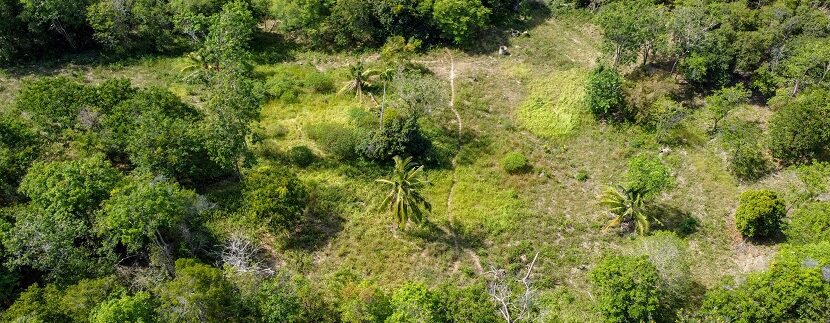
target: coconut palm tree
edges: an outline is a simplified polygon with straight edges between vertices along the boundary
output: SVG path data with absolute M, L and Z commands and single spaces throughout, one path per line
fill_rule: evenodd
M 409 221 L 417 223 L 422 223 L 431 211 L 431 205 L 421 194 L 419 190 L 425 187 L 428 183 L 423 177 L 423 166 L 417 166 L 412 162 L 412 158 L 401 159 L 398 155 L 394 157 L 395 167 L 391 179 L 380 179 L 376 181 L 390 186 L 390 191 L 382 203 L 382 207 L 387 208 L 394 216 L 398 226 L 404 226 Z
M 632 189 L 621 186 L 611 187 L 609 186 L 602 192 L 600 204 L 608 208 L 609 212 L 615 216 L 609 221 L 602 230 L 606 233 L 610 228 L 619 226 L 628 222 L 633 221 L 637 232 L 642 235 L 648 232 L 650 228 L 649 219 L 645 211 L 645 191 L 638 189 Z
M 350 80 L 345 82 L 345 84 L 338 93 L 341 93 L 349 91 L 355 92 L 358 97 L 362 98 L 363 94 L 364 88 L 370 85 L 370 81 L 379 74 L 379 71 L 372 69 L 366 69 L 362 61 L 358 61 L 356 64 L 350 65 Z

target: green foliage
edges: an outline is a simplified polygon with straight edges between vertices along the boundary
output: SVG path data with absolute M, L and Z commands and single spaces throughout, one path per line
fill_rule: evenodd
M 110 191 L 120 179 L 121 174 L 100 156 L 83 159 L 58 162 L 38 162 L 32 165 L 20 185 L 20 191 L 32 200 L 33 204 L 47 212 L 54 214 L 81 215 L 88 214 L 97 208 L 101 201 L 108 197 Z
M 99 0 L 87 7 L 86 16 L 88 24 L 94 31 L 93 38 L 107 49 L 118 54 L 126 54 L 132 51 L 150 51 L 169 52 L 183 47 L 181 37 L 173 32 L 173 23 L 170 17 L 166 1 L 142 0 L 127 2 L 120 2 L 116 0 Z
M 12 322 L 86 322 L 97 305 L 125 291 L 118 283 L 114 277 L 105 277 L 97 279 L 88 279 L 82 280 L 76 284 L 60 289 L 55 285 L 49 284 L 44 287 L 34 284 L 28 287 L 19 297 L 2 315 L 3 321 Z
M 442 322 L 455 322 L 459 323 L 463 322 L 478 323 L 495 322 L 502 319 L 496 315 L 497 308 L 491 297 L 487 292 L 485 284 L 479 284 L 466 287 L 458 287 L 450 285 L 442 285 L 433 292 L 440 302 L 442 311 Z
M 412 158 L 401 159 L 398 155 L 394 157 L 395 166 L 392 179 L 380 179 L 376 181 L 390 186 L 390 190 L 381 204 L 385 208 L 394 215 L 396 222 L 398 226 L 405 226 L 410 220 L 418 224 L 423 223 L 426 219 L 432 209 L 431 205 L 420 192 L 429 182 L 422 178 L 423 174 L 423 166 L 417 166 L 412 162 Z
M 114 276 L 95 279 L 86 279 L 82 280 L 76 284 L 68 287 L 62 291 L 62 295 L 59 301 L 60 309 L 70 321 L 77 322 L 84 322 L 88 320 L 91 313 L 98 304 L 126 291 L 120 284 Z
M 16 199 L 16 192 L 19 184 L 26 171 L 38 156 L 41 149 L 41 142 L 36 132 L 19 118 L 5 115 L 0 117 L 0 202 L 7 203 Z
M 521 125 L 536 135 L 547 139 L 558 138 L 571 133 L 578 127 L 585 108 L 586 72 L 581 69 L 576 68 L 561 72 L 555 72 L 531 86 L 532 92 L 529 96 L 519 107 L 517 114 Z
M 774 157 L 779 159 L 783 162 L 789 164 L 804 162 L 814 158 L 823 157 L 830 148 L 830 92 L 815 90 L 803 93 L 783 106 L 780 110 L 776 111 L 769 123 L 769 145 Z
M 110 199 L 104 202 L 103 206 L 96 219 L 95 228 L 99 236 L 104 237 L 112 246 L 119 245 L 125 247 L 128 252 L 135 252 L 146 247 L 148 244 L 174 241 L 174 232 L 179 230 L 195 201 L 195 193 L 183 189 L 176 183 L 161 177 L 156 178 L 146 175 L 138 175 L 130 178 L 123 184 L 112 191 Z
M 124 295 L 119 298 L 111 299 L 98 305 L 90 315 L 89 320 L 92 323 L 106 323 L 123 322 L 146 323 L 155 322 L 154 305 L 149 293 L 145 292 L 139 292 L 132 296 Z
M 420 125 L 418 123 L 418 117 L 417 113 L 402 113 L 404 114 L 393 113 L 391 109 L 387 109 L 387 113 L 382 128 L 370 131 L 367 135 L 360 143 L 357 149 L 360 154 L 368 159 L 380 162 L 388 162 L 395 156 L 421 156 L 428 151 L 431 145 L 428 139 L 423 136 Z
M 781 228 L 781 221 L 786 215 L 786 206 L 775 192 L 767 190 L 747 190 L 740 195 L 740 204 L 737 209 L 735 217 L 736 228 L 744 236 L 750 238 L 755 238 L 768 237 L 779 232 Z
M 749 91 L 744 89 L 743 82 L 733 87 L 726 87 L 722 88 L 706 98 L 706 107 L 713 116 L 713 121 L 712 132 L 717 131 L 719 122 L 725 118 L 730 112 L 746 102 L 749 97 L 750 93 Z
M 223 276 L 221 270 L 212 267 L 201 263 L 193 259 L 178 259 L 175 264 L 175 278 L 157 287 L 157 292 L 159 299 L 159 306 L 157 311 L 161 320 L 166 321 L 185 321 L 189 322 L 200 321 L 234 321 L 239 310 L 237 295 L 230 284 Z
M 507 154 L 503 157 L 501 161 L 502 167 L 505 171 L 511 174 L 515 174 L 522 173 L 527 171 L 531 168 L 528 160 L 523 154 L 514 151 Z
M 616 70 L 603 65 L 600 65 L 589 74 L 586 87 L 586 100 L 590 109 L 595 115 L 603 117 L 607 116 L 618 115 L 623 112 L 625 102 L 622 88 L 623 80 Z
M 826 202 L 815 202 L 807 205 L 798 209 L 791 217 L 785 231 L 788 242 L 795 244 L 802 244 L 815 243 L 823 241 L 830 241 L 830 203 Z
M 262 322 L 274 323 L 281 322 L 291 323 L 308 322 L 323 322 L 332 321 L 330 310 L 326 305 L 321 295 L 314 289 L 309 280 L 299 275 L 292 275 L 285 272 L 278 273 L 264 281 L 257 292 L 257 301 L 258 311 Z
M 830 311 L 830 305 L 826 301 L 830 295 L 830 284 L 828 284 L 828 268 L 830 261 L 827 257 L 830 253 L 830 243 L 823 242 L 815 245 L 791 246 L 783 247 L 773 261 L 771 267 L 765 272 L 750 274 L 742 284 L 727 282 L 711 290 L 706 294 L 700 311 L 703 321 L 765 322 L 810 321 L 822 321 Z
M 755 180 L 764 176 L 769 172 L 771 167 L 769 159 L 765 153 L 765 149 L 762 144 L 763 132 L 757 124 L 743 121 L 736 121 L 728 124 L 723 131 L 723 139 L 726 151 L 728 152 L 729 169 L 731 173 L 740 179 L 747 180 Z
M 216 69 L 237 70 L 245 69 L 243 63 L 247 60 L 249 55 L 247 51 L 257 23 L 248 7 L 247 2 L 240 0 L 235 0 L 225 4 L 217 15 L 211 18 L 211 23 L 208 29 L 208 33 L 200 53 L 206 62 Z
M 677 128 L 688 114 L 688 110 L 680 103 L 666 96 L 657 99 L 646 109 L 641 109 L 637 111 L 636 117 L 638 121 L 653 129 L 655 131 L 658 142 L 665 143 L 670 143 L 674 141 L 673 131 Z
M 627 225 L 632 222 L 638 233 L 642 235 L 646 234 L 650 229 L 650 223 L 649 218 L 645 211 L 646 203 L 646 198 L 643 192 L 639 190 L 626 188 L 621 186 L 615 187 L 607 187 L 602 193 L 600 197 L 600 204 L 608 209 L 608 210 L 614 217 L 603 227 L 603 232 L 607 232 L 610 228 Z
M 354 130 L 342 125 L 331 123 L 320 123 L 318 124 L 307 125 L 304 129 L 305 133 L 321 147 L 326 152 L 334 156 L 341 161 L 346 161 L 356 158 L 356 149 L 358 142 L 358 137 Z
M 273 232 L 281 232 L 291 229 L 300 219 L 306 206 L 308 195 L 306 188 L 295 174 L 284 168 L 265 166 L 261 166 L 246 175 L 243 192 L 245 208 L 252 218 L 253 223 L 257 226 L 264 226 Z
M 55 285 L 48 285 L 41 287 L 36 283 L 31 285 L 24 291 L 20 295 L 16 301 L 7 309 L 2 314 L 3 321 L 8 322 L 56 322 L 63 321 L 68 319 L 60 313 L 60 292 Z
M 375 284 L 369 281 L 363 280 L 358 283 L 352 282 L 347 283 L 339 290 L 339 303 L 338 310 L 340 313 L 340 318 L 343 322 L 350 323 L 373 322 L 383 322 L 392 312 L 389 296 Z
M 590 272 L 589 276 L 595 290 L 599 309 L 603 314 L 606 322 L 643 322 L 657 320 L 661 317 L 661 281 L 657 270 L 646 256 L 635 257 L 627 256 L 607 256 Z
M 83 85 L 64 77 L 42 78 L 24 82 L 16 101 L 16 108 L 21 111 L 30 114 L 33 122 L 41 131 L 45 131 L 54 137 L 58 136 L 63 131 L 75 128 L 79 115 L 89 101 L 89 92 Z
M 628 162 L 628 169 L 625 175 L 626 181 L 626 189 L 641 192 L 646 199 L 655 197 L 674 184 L 673 177 L 668 167 L 657 157 L 643 154 L 631 158 Z
M 306 146 L 297 146 L 290 148 L 287 154 L 290 161 L 294 164 L 301 167 L 306 167 L 310 165 L 315 161 L 316 157 L 312 151 Z
M 477 29 L 485 27 L 488 21 L 491 10 L 483 6 L 480 0 L 435 0 L 433 10 L 433 18 L 446 39 L 450 39 L 457 44 L 461 44 L 470 40 L 472 35 Z
M 656 43 L 660 42 L 661 38 L 665 38 L 665 31 L 661 22 L 662 8 L 650 0 L 626 0 L 608 3 L 602 7 L 596 17 L 596 21 L 603 32 L 605 42 L 604 49 L 607 55 L 611 56 L 614 66 L 631 63 L 637 60 L 640 50 L 644 53 L 644 62 L 648 61 L 648 57 Z
M 440 300 L 426 285 L 419 283 L 407 283 L 396 290 L 392 296 L 391 301 L 393 312 L 386 320 L 386 322 L 402 323 L 429 322 L 438 322 L 441 318 L 441 305 Z
M 271 97 L 287 102 L 296 102 L 301 94 L 331 93 L 334 89 L 334 84 L 330 76 L 311 67 L 297 66 L 279 67 L 268 80 L 265 85 L 266 92 Z

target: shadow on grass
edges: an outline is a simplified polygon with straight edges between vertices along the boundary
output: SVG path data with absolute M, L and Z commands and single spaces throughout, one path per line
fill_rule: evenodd
M 483 30 L 475 38 L 477 40 L 463 45 L 459 48 L 466 53 L 475 55 L 488 54 L 498 51 L 500 46 L 510 46 L 510 39 L 515 36 L 514 32 L 521 36 L 522 31 L 526 31 L 544 23 L 553 14 L 548 6 L 541 2 L 531 1 L 527 1 L 525 5 L 515 10 L 509 15 L 516 18 L 511 18 L 506 22 L 494 27 Z
M 319 249 L 323 247 L 335 236 L 343 229 L 343 224 L 345 220 L 340 216 L 341 211 L 338 207 L 342 201 L 353 199 L 343 188 L 312 184 L 309 196 L 308 206 L 297 226 L 286 242 L 286 249 L 298 249 L 311 252 Z
M 405 235 L 413 238 L 420 239 L 426 242 L 433 243 L 437 243 L 452 248 L 465 249 L 470 249 L 475 250 L 480 249 L 483 245 L 484 237 L 479 234 L 467 232 L 463 232 L 453 225 L 450 225 L 445 231 L 433 222 L 428 221 L 420 226 L 413 227 L 412 229 L 404 231 Z
M 651 217 L 661 221 L 655 223 L 653 229 L 660 230 L 675 232 L 679 237 L 686 237 L 693 234 L 698 231 L 700 223 L 697 219 L 686 211 L 677 208 L 666 204 L 658 203 L 650 208 L 647 212 Z

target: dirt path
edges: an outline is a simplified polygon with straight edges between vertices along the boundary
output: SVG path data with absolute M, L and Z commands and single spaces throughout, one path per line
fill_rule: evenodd
M 453 223 L 452 210 L 453 194 L 457 181 L 456 170 L 457 172 L 457 160 L 462 148 L 462 141 L 461 139 L 463 126 L 461 116 L 455 106 L 456 99 L 455 76 L 456 78 L 454 57 L 449 50 L 447 52 L 449 56 L 451 65 L 449 75 L 450 87 L 451 93 L 449 107 L 455 116 L 457 125 L 456 144 L 456 153 L 451 162 L 453 170 L 450 189 L 449 190 L 446 203 L 448 220 L 448 224 L 452 229 Z M 462 250 L 472 258 L 477 274 L 481 275 L 484 271 L 480 259 L 474 251 L 468 248 L 462 248 L 458 241 L 456 230 L 441 228 L 448 234 L 452 235 L 453 239 L 453 243 L 456 250 Z M 453 271 L 457 271 L 460 263 L 456 262 Z

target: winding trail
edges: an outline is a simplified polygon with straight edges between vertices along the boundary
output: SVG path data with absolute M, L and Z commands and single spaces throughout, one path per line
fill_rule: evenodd
M 455 106 L 456 99 L 455 76 L 456 78 L 455 68 L 455 64 L 453 56 L 449 49 L 447 50 L 450 60 L 451 65 L 449 74 L 450 88 L 451 89 L 449 107 L 455 116 L 457 125 L 456 144 L 456 153 L 451 162 L 453 170 L 450 189 L 449 190 L 446 203 L 448 219 L 448 224 L 451 230 L 443 229 L 446 233 L 452 235 L 454 246 L 456 250 L 462 250 L 472 258 L 477 274 L 481 275 L 484 271 L 480 259 L 474 251 L 468 248 L 460 246 L 456 230 L 452 230 L 453 225 L 452 208 L 453 194 L 457 181 L 457 160 L 462 148 L 462 130 L 463 126 L 461 116 Z M 457 262 L 453 271 L 457 271 L 458 265 Z

